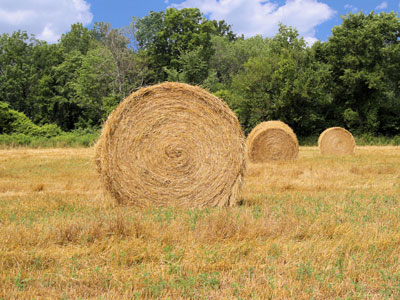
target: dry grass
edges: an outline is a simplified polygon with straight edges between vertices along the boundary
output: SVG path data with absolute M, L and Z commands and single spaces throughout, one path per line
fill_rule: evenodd
M 137 209 L 118 206 L 101 192 L 93 161 L 94 149 L 0 150 L 0 299 L 279 299 L 400 299 L 400 147 L 359 147 L 355 155 L 339 157 L 320 155 L 317 147 L 301 147 L 298 160 L 294 163 L 250 164 L 240 206 L 233 208 L 182 209 L 160 208 Z

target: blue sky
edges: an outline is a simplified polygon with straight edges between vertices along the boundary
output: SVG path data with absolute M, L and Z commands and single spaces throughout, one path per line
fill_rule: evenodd
M 341 24 L 340 16 L 350 12 L 362 11 L 368 14 L 372 9 L 376 12 L 387 11 L 399 12 L 400 0 L 359 0 L 355 1 L 345 0 L 193 0 L 42 0 L 38 1 L 26 0 L 0 0 L 0 33 L 10 33 L 16 30 L 20 29 L 36 35 L 39 39 L 43 39 L 49 42 L 56 42 L 62 33 L 67 32 L 73 23 L 80 22 L 89 28 L 97 21 L 111 22 L 113 29 L 129 25 L 132 16 L 142 17 L 148 14 L 151 10 L 156 11 L 164 10 L 168 7 L 198 7 L 208 17 L 214 19 L 223 19 L 232 26 L 235 33 L 243 34 L 247 37 L 260 34 L 265 37 L 274 35 L 280 22 L 295 27 L 304 38 L 311 44 L 317 40 L 327 41 L 332 26 Z

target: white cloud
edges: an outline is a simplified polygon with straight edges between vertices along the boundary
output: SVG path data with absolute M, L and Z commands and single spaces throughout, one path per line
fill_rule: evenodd
M 306 43 L 310 46 L 311 46 L 316 42 L 319 40 L 317 38 L 308 36 L 309 37 L 305 37 L 304 39 Z
M 383 2 L 376 7 L 377 11 L 378 10 L 386 9 L 388 7 L 388 3 L 385 1 Z
M 173 7 L 182 8 L 196 7 L 212 19 L 223 20 L 232 25 L 233 29 L 236 33 L 243 34 L 248 37 L 259 34 L 265 37 L 270 37 L 275 35 L 278 29 L 278 24 L 282 23 L 286 25 L 295 27 L 304 38 L 311 44 L 317 40 L 315 37 L 315 27 L 331 18 L 336 12 L 326 4 L 322 3 L 317 0 L 286 0 L 285 4 L 281 6 L 269 0 L 187 0 L 182 3 L 172 5 Z
M 39 0 L 34 1 L 18 0 L 1 0 L 0 15 L 0 33 L 11 33 L 17 30 L 23 30 L 28 32 L 28 34 L 34 34 L 39 39 L 45 40 L 51 43 L 57 41 L 63 33 L 69 31 L 71 24 L 79 22 L 85 25 L 89 24 L 94 17 L 90 11 L 90 5 L 84 0 Z
M 351 10 L 353 12 L 357 12 L 358 10 L 358 8 L 350 4 L 347 4 L 343 7 L 347 10 Z
M 47 24 L 43 30 L 38 36 L 38 37 L 40 40 L 53 41 L 57 41 L 59 37 L 59 35 L 55 32 L 53 30 L 51 24 Z

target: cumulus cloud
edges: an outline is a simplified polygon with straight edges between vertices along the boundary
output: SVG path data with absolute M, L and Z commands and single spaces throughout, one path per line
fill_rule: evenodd
M 281 6 L 270 0 L 186 0 L 179 4 L 173 4 L 172 6 L 178 8 L 183 8 L 196 7 L 212 19 L 223 20 L 232 25 L 234 31 L 247 37 L 253 36 L 258 34 L 267 37 L 274 36 L 277 32 L 279 23 L 295 27 L 310 45 L 317 40 L 315 36 L 315 28 L 332 17 L 335 11 L 326 4 L 322 3 L 317 0 L 286 0 L 285 4 Z
M 22 30 L 26 31 L 30 34 L 34 34 L 38 39 L 45 40 L 51 43 L 57 42 L 61 35 L 69 30 L 71 24 L 79 22 L 85 25 L 89 24 L 94 17 L 90 11 L 90 5 L 84 0 L 43 0 L 37 1 L 15 0 L 1 0 L 0 13 L 0 33 L 11 33 L 17 30 Z
M 381 3 L 375 8 L 378 10 L 386 9 L 388 7 L 388 3 L 385 1 Z

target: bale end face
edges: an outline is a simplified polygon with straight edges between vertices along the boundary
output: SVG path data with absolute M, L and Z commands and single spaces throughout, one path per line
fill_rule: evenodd
M 280 121 L 267 121 L 259 124 L 252 130 L 247 139 L 248 155 L 248 159 L 252 162 L 259 163 L 263 163 L 271 161 L 287 161 L 294 160 L 297 158 L 299 150 L 298 140 L 292 129 L 286 124 Z
M 99 172 L 106 188 L 116 199 L 121 204 L 141 206 L 162 206 L 195 207 L 235 205 L 237 200 L 245 169 L 245 145 L 243 133 L 237 118 L 225 103 L 201 88 L 181 83 L 165 83 L 141 89 L 130 95 L 113 111 L 103 128 L 96 152 L 96 160 Z
M 333 127 L 327 129 L 323 132 L 321 134 L 318 140 L 318 146 L 320 150 L 321 154 L 328 155 L 349 155 L 354 154 L 356 144 L 353 136 L 350 132 L 343 128 L 339 127 Z

